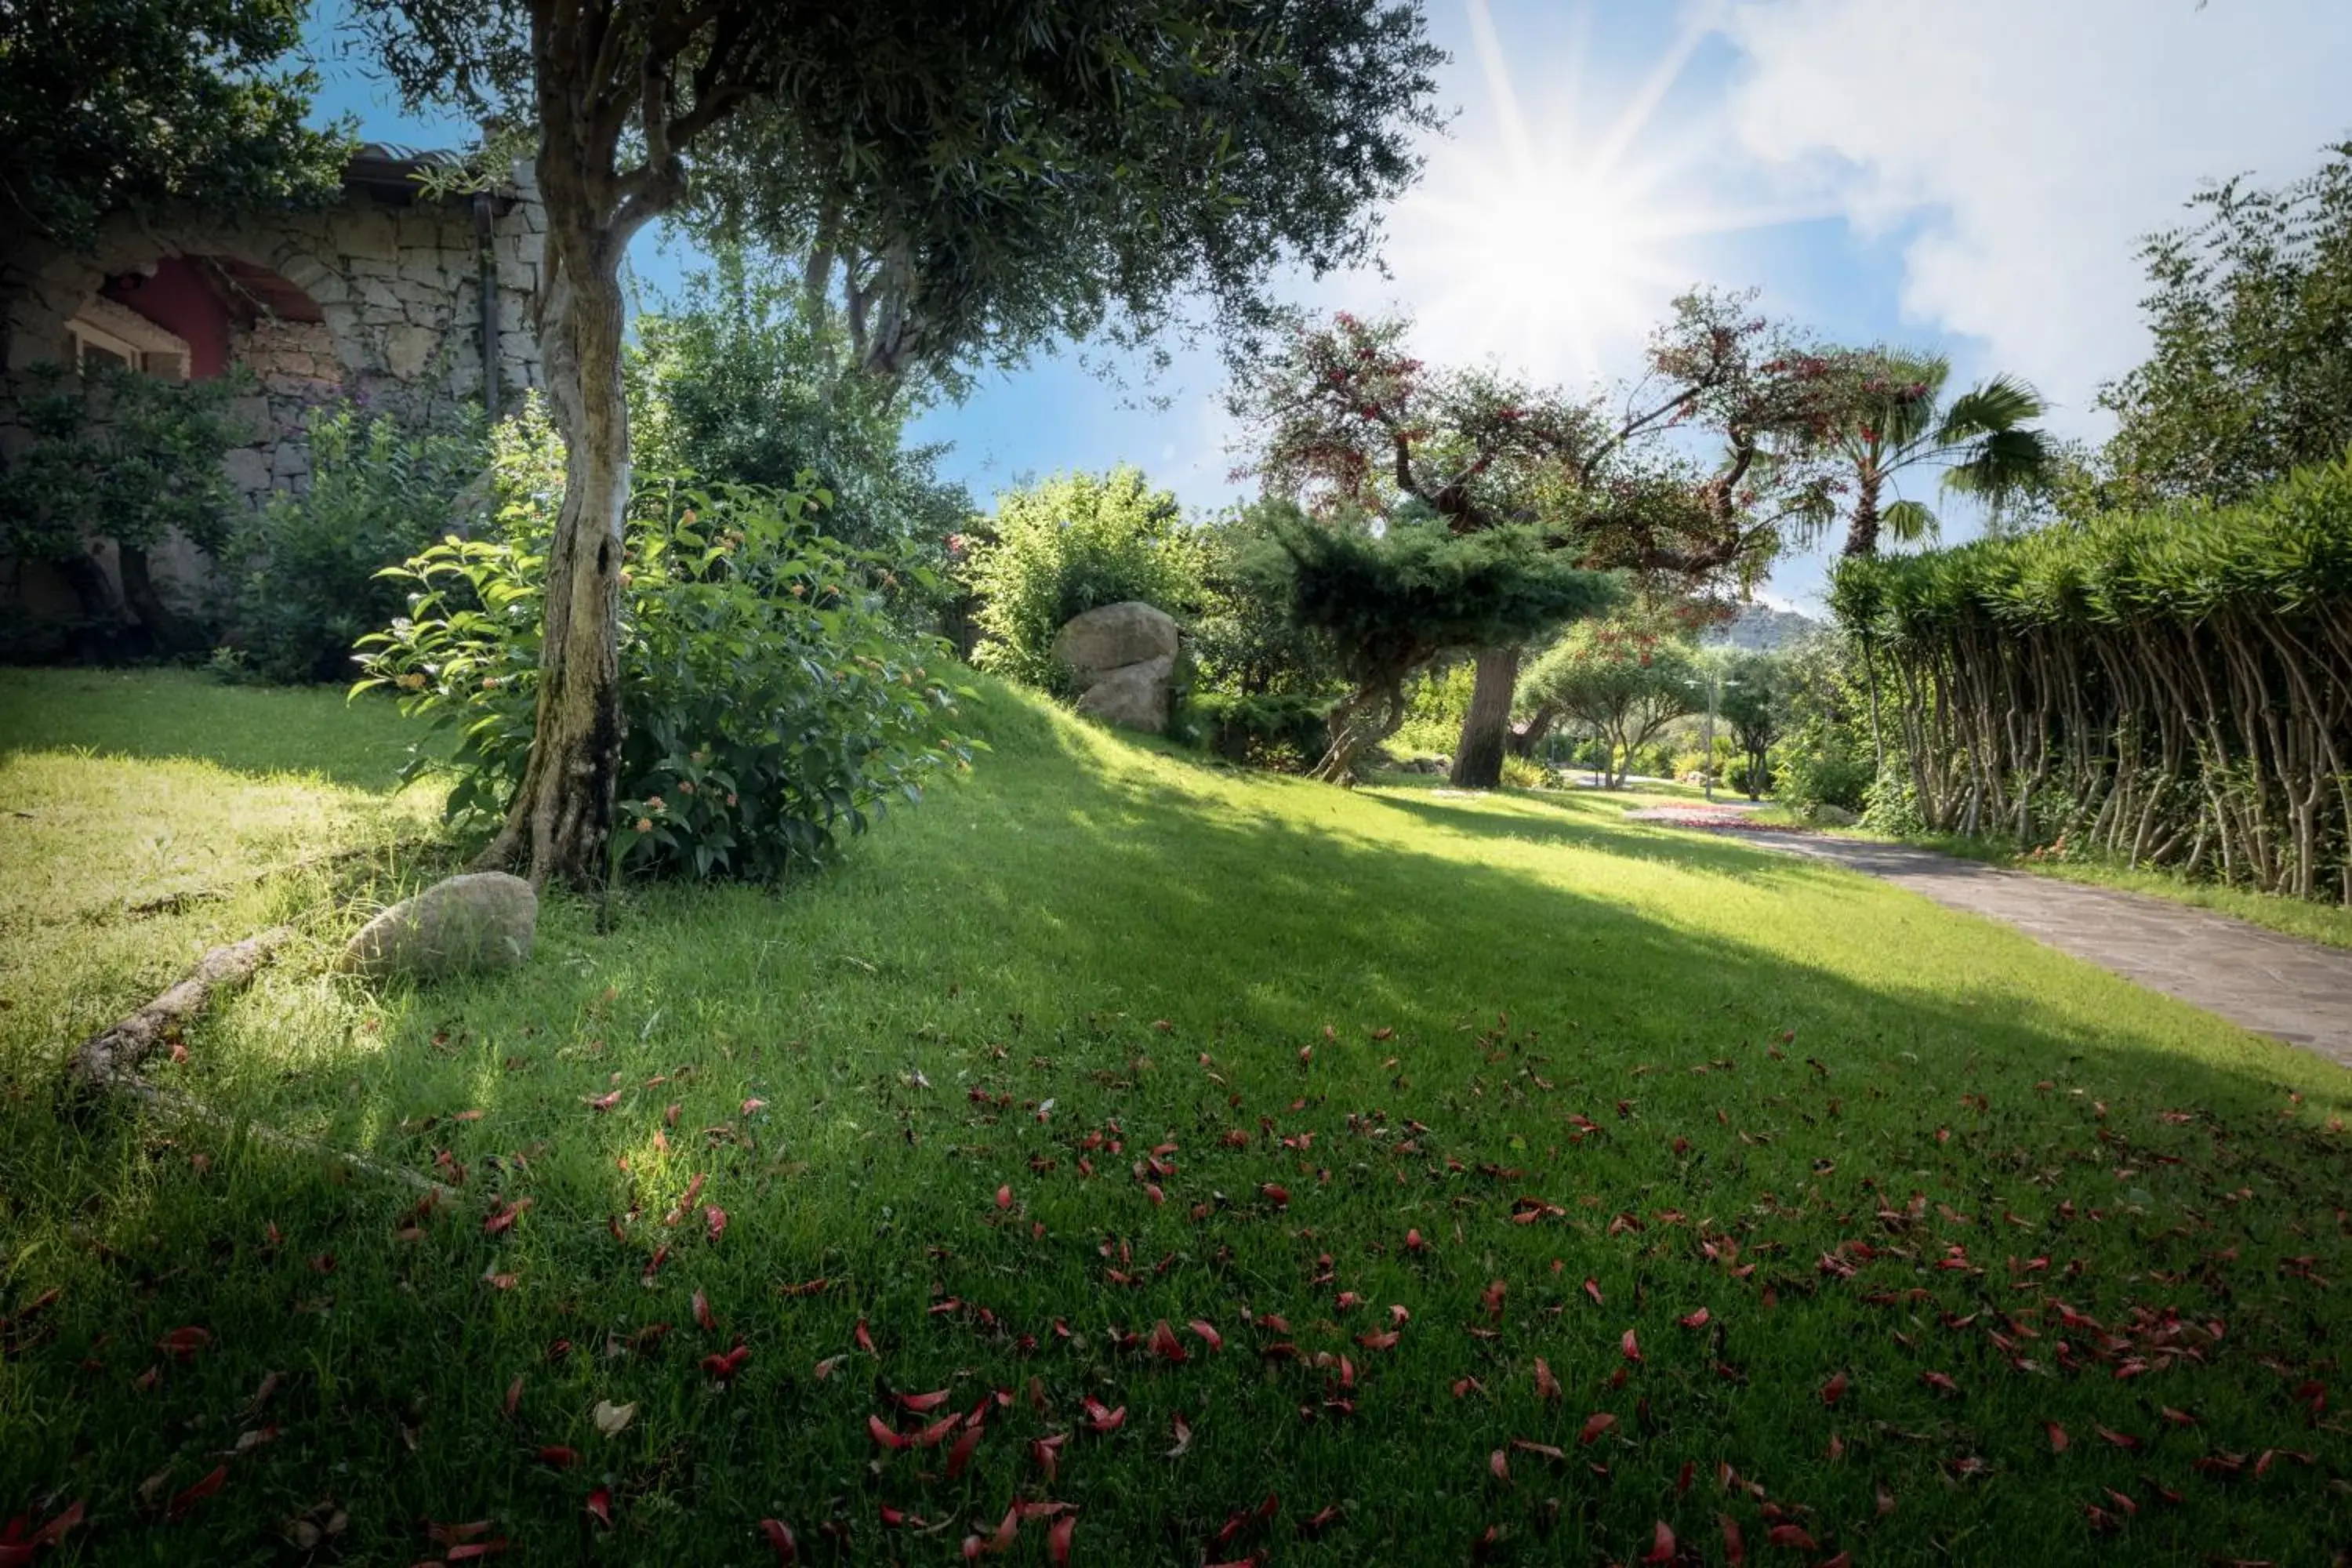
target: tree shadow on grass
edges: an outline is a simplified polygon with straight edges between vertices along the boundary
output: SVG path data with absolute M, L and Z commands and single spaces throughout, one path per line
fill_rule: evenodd
M 2339 1247 L 2288 1232 L 2352 1174 L 2342 1143 L 2281 1130 L 2283 1081 L 2325 1114 L 2314 1064 L 2000 935 L 2006 968 L 1970 970 L 1928 947 L 1875 964 L 1884 933 L 1846 933 L 1810 963 L 1738 925 L 1722 929 L 1612 902 L 1586 879 L 1463 860 L 1382 831 L 1397 802 L 1251 780 L 1245 786 L 1151 766 L 1086 736 L 1004 748 L 983 786 L 941 793 L 854 847 L 841 869 L 782 890 L 656 888 L 599 935 L 585 905 L 556 901 L 533 965 L 520 975 L 382 997 L 382 1029 L 226 1082 L 222 1110 L 323 1110 L 337 1137 L 424 1171 L 440 1149 L 474 1172 L 460 1212 L 399 1240 L 413 1194 L 189 1128 L 106 1116 L 71 1126 L 0 1105 L 0 1181 L 18 1231 L 68 1260 L 71 1328 L 21 1367 L 29 1405 L 59 1413 L 25 1444 L 0 1443 L 0 1493 L 35 1497 L 71 1462 L 102 1489 L 110 1551 L 184 1560 L 276 1551 L 284 1515 L 333 1472 L 371 1561 L 420 1550 L 412 1520 L 498 1518 L 526 1551 L 557 1554 L 582 1523 L 582 1489 L 531 1455 L 573 1443 L 618 1475 L 621 1513 L 641 1554 L 713 1560 L 766 1513 L 808 1523 L 931 1506 L 904 1465 L 872 1470 L 864 1360 L 825 1383 L 812 1365 L 869 1318 L 895 1386 L 943 1386 L 966 1367 L 1011 1384 L 1038 1376 L 1065 1410 L 1081 1387 L 1132 1403 L 1135 1431 L 1166 1430 L 1171 1406 L 1214 1417 L 1183 1468 L 1082 1438 L 1068 1464 L 1103 1561 L 1196 1562 L 1231 1505 L 1339 1494 L 1343 1472 L 1402 1477 L 1365 1492 L 1322 1561 L 1455 1562 L 1496 1517 L 1528 1530 L 1541 1486 L 1524 1495 L 1423 1479 L 1482 1473 L 1504 1424 L 1572 1443 L 1577 1422 L 1610 1394 L 1554 1408 L 1527 1394 L 1527 1354 L 1545 1353 L 1568 1388 L 1602 1390 L 1622 1368 L 1615 1334 L 1640 1312 L 1646 1329 L 1640 1443 L 1610 1453 L 1619 1479 L 1577 1495 L 1559 1560 L 1645 1535 L 1680 1462 L 1759 1467 L 1810 1521 L 1867 1536 L 1874 1556 L 2095 1562 L 2076 1498 L 2035 1482 L 2049 1380 L 2010 1376 L 1980 1344 L 1926 1338 L 1916 1359 L 1812 1261 L 1876 1206 L 1913 1190 L 1981 1216 L 1982 1284 L 1889 1260 L 1886 1277 L 2014 1310 L 2003 1249 L 2075 1247 L 2053 1211 L 2081 1196 L 2082 1225 L 2134 1226 L 2148 1266 L 2184 1270 L 2244 1241 L 2228 1371 L 2199 1384 L 2200 1442 L 2250 1448 L 2273 1384 L 2248 1359 L 2285 1343 L 2263 1319 L 2275 1256 Z M 1107 1324 L 1192 1315 L 1250 1300 L 1309 1322 L 1329 1309 L 1302 1283 L 1328 1250 L 1372 1299 L 1415 1301 L 1411 1384 L 1366 1356 L 1360 1408 L 1338 1421 L 1301 1422 L 1294 1395 L 1245 1351 L 1157 1375 L 1123 1358 L 1064 1348 L 1056 1315 L 1097 1344 Z M 183 1525 L 136 1523 L 131 1488 L 177 1462 L 175 1491 L 232 1439 L 216 1415 L 249 1397 L 265 1370 L 294 1369 L 270 1414 L 287 1436 L 235 1459 L 232 1487 Z M 1847 878 L 1758 879 L 1757 852 L 1702 842 L 1686 866 L 1791 922 L 1885 916 L 1885 894 Z M 1824 1368 L 1868 1360 L 1862 1461 L 1812 1464 L 1836 1415 L 1814 1396 Z M 2235 1510 L 2263 1550 L 2324 1522 L 2300 1504 L 2197 1490 L 2181 1516 L 2201 1530 Z M 752 1351 L 731 1389 L 704 1373 L 689 1290 L 703 1290 Z M 1748 1369 L 1735 1385 L 1659 1310 L 1712 1300 Z M 1661 1209 L 1739 1226 L 1762 1273 L 1738 1285 Z M 933 1313 L 942 1291 L 973 1296 L 1034 1334 L 1034 1356 Z M 155 1389 L 131 1384 L 149 1344 L 184 1322 L 217 1336 Z M 1491 1278 L 1510 1281 L 1506 1361 L 1454 1331 Z M 663 1227 L 688 1172 L 730 1221 L 722 1242 Z M 1352 1117 L 1428 1123 L 1431 1148 L 1409 1161 L 1360 1142 Z M 1125 1164 L 1148 1137 L 1181 1143 L 1164 1206 Z M 1075 1139 L 1122 1117 L 1135 1147 L 1083 1181 Z M 1105 1282 L 1102 1253 L 1115 1237 L 1171 1264 L 1137 1287 Z M 1606 1318 L 1559 1317 L 1517 1303 L 1561 1300 L 1587 1272 L 1607 1280 Z M 1321 1141 L 1226 1151 L 1217 1132 L 1264 1115 Z M 1939 1465 L 1982 1451 L 2004 1477 L 1962 1506 Z M 2138 1388 L 2099 1375 L 2066 1385 L 2144 1427 Z M 1393 1256 L 1404 1204 L 1440 1239 L 1426 1269 Z M 586 1425 L 599 1400 L 639 1409 L 624 1442 Z M 2095 1269 L 2064 1287 L 2087 1310 L 2123 1283 Z M 504 1236 L 488 1234 L 493 1193 L 536 1206 Z M 1504 1211 L 1522 1191 L 1570 1217 L 1513 1225 Z M 1946 1406 L 1916 1373 L 1950 1367 L 1969 1402 Z M 694 1507 L 660 1510 L 663 1478 L 691 1470 Z M 1875 1524 L 1869 1488 L 1891 1475 L 1906 1506 Z M 1283 1212 L 1247 1213 L 1257 1181 L 1286 1182 Z M 116 1205 L 89 1204 L 77 1185 L 131 1175 Z M 2151 1218 L 2086 1213 L 2147 1189 Z M 198 1034 L 198 1060 L 240 1047 L 235 1028 Z M 2328 1319 L 2280 1319 L 2309 1347 L 2327 1342 Z M 1494 1400 L 1445 1398 L 1450 1379 L 1486 1379 Z M 1412 819 L 1476 833 L 1471 805 Z M 2264 1201 L 2221 1205 L 2207 1191 L 2259 1184 Z M 612 1352 L 667 1322 L 672 1348 Z M 1633 1212 L 1643 1229 L 1603 1236 L 1599 1215 Z M 2222 1229 L 2164 1228 L 2201 1205 Z M 105 1380 L 75 1371 L 77 1356 L 124 1363 Z M 1558 825 L 1561 847 L 1591 847 L 1595 832 Z M 819 1274 L 835 1284 L 814 1296 L 776 1294 Z M 2013 1238 L 1997 1216 L 2015 1207 L 2035 1226 Z

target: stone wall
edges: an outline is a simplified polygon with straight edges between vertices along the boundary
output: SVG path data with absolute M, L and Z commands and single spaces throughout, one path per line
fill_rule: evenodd
M 221 259 L 269 275 L 273 289 L 290 284 L 315 320 L 293 320 L 257 306 L 232 329 L 229 361 L 257 374 L 260 389 L 243 405 L 257 437 L 228 458 L 231 479 L 257 506 L 273 491 L 300 489 L 310 470 L 302 421 L 311 408 L 346 395 L 373 407 L 425 417 L 483 395 L 481 248 L 472 201 L 388 200 L 376 191 L 351 188 L 336 207 L 223 220 L 191 212 L 110 223 L 87 253 L 69 252 L 28 237 L 0 240 L 0 461 L 27 440 L 15 412 L 32 366 L 69 363 L 72 348 L 67 322 L 113 278 L 136 273 L 165 256 Z M 517 165 L 490 225 L 496 326 L 490 358 L 503 407 L 541 383 L 541 358 L 531 326 L 533 300 L 541 284 L 545 221 L 525 163 Z M 0 594 L 15 584 L 15 605 L 0 605 L 0 615 L 56 611 L 62 587 L 37 563 L 0 563 Z M 184 605 L 203 596 L 210 564 L 190 547 L 157 552 L 159 585 Z M 93 551 L 110 571 L 111 551 Z

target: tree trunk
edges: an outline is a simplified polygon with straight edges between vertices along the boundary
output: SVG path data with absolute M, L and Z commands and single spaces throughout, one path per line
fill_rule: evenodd
M 1507 742 L 1510 712 L 1516 691 L 1521 649 L 1514 646 L 1480 650 L 1476 657 L 1473 692 L 1452 765 L 1450 783 L 1456 788 L 1489 789 L 1499 786 Z
M 1846 558 L 1875 556 L 1880 525 L 1879 502 L 1879 481 L 1874 475 L 1865 474 L 1859 479 L 1855 502 L 1843 552 Z
M 1524 758 L 1534 757 L 1560 715 L 1558 704 L 1547 704 L 1538 708 L 1523 727 L 1507 732 L 1508 749 L 1512 754 Z
M 618 665 L 619 587 L 630 479 L 630 440 L 622 374 L 623 303 L 617 267 L 627 236 L 583 216 L 560 226 L 551 202 L 548 244 L 549 282 L 540 305 L 548 399 L 567 447 L 565 491 L 550 552 L 535 732 L 525 775 L 497 837 L 475 862 L 477 868 L 509 867 L 525 855 L 534 886 L 552 879 L 585 887 L 597 882 L 616 796 L 623 725 Z

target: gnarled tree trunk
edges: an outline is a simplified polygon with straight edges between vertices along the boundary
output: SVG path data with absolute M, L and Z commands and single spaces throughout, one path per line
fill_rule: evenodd
M 1497 788 L 1507 745 L 1510 710 L 1515 697 L 1520 656 L 1518 646 L 1483 649 L 1476 656 L 1473 692 L 1452 765 L 1450 782 L 1455 788 Z
M 541 300 L 541 326 L 551 407 L 567 447 L 566 487 L 550 552 L 535 732 L 526 773 L 498 837 L 475 862 L 477 868 L 506 868 L 526 856 L 534 886 L 553 879 L 586 887 L 597 879 L 614 806 L 623 730 L 618 660 L 619 587 L 631 471 L 626 404 L 622 377 L 623 299 L 617 273 L 627 231 L 597 224 L 574 175 L 553 170 L 542 153 L 541 179 L 549 197 L 549 282 Z

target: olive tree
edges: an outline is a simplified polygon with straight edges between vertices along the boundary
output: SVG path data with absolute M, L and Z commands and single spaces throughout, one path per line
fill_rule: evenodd
M 354 0 L 354 12 L 407 97 L 505 113 L 528 129 L 547 216 L 546 283 L 538 305 L 550 403 L 567 442 L 566 490 L 551 551 L 539 706 L 530 763 L 482 865 L 528 859 L 533 879 L 588 877 L 611 821 L 619 749 L 618 585 L 631 447 L 623 378 L 621 262 L 632 236 L 665 214 L 801 256 L 805 286 L 841 301 L 856 365 L 880 376 L 971 355 L 1013 358 L 1045 339 L 1110 326 L 1148 332 L 1184 297 L 1203 299 L 1234 342 L 1271 318 L 1266 285 L 1279 268 L 1321 273 L 1371 254 L 1377 209 L 1417 172 L 1412 139 L 1433 123 L 1433 50 L 1417 5 L 1391 0 Z
M 1232 401 L 1257 454 L 1255 471 L 1269 493 L 1297 498 L 1316 510 L 1342 506 L 1382 518 L 1406 507 L 1425 510 L 1457 536 L 1526 525 L 1585 570 L 1625 569 L 1670 592 L 1757 580 L 1790 535 L 1809 534 L 1832 514 L 1839 479 L 1829 445 L 1854 384 L 1845 356 L 1812 352 L 1790 330 L 1750 313 L 1748 296 L 1695 292 L 1682 298 L 1649 343 L 1643 377 L 1608 395 L 1575 397 L 1482 368 L 1433 369 L 1405 352 L 1409 323 L 1399 318 L 1367 322 L 1343 313 L 1294 336 L 1237 387 Z M 1499 784 L 1521 648 L 1514 640 L 1479 648 L 1473 695 L 1453 764 L 1453 783 L 1465 788 Z

